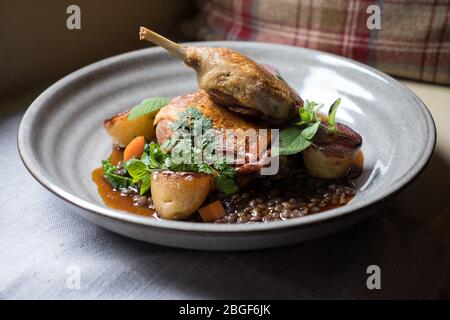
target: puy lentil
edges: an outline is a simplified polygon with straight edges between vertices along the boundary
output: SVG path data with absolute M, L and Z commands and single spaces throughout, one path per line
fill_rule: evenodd
M 241 216 L 237 219 L 237 223 L 244 223 L 248 222 L 249 218 L 245 215 L 242 216 Z
M 312 214 L 313 213 L 316 213 L 320 211 L 320 208 L 315 206 L 314 205 L 311 209 Z
M 283 202 L 282 204 L 284 208 L 284 209 L 289 210 L 293 210 L 295 208 L 294 205 L 290 204 L 292 203 L 287 202 Z
M 290 210 L 283 210 L 281 214 L 280 213 L 280 217 L 284 218 L 282 219 L 287 219 L 291 217 L 292 215 L 292 211 Z
M 136 205 L 141 206 L 145 206 L 147 203 L 147 197 L 145 196 L 139 196 L 141 197 L 137 197 L 135 201 L 136 201 Z
M 282 211 L 283 210 L 283 206 L 281 204 L 277 204 L 276 206 L 275 204 L 274 210 L 277 211 Z
M 237 208 L 241 214 L 231 222 L 224 218 L 234 212 L 226 206 L 226 214 L 220 221 L 228 223 L 256 223 L 267 222 L 297 218 L 327 210 L 348 203 L 356 193 L 356 189 L 348 180 L 333 180 L 329 181 L 308 176 L 305 171 L 299 170 L 300 171 L 285 180 L 274 180 L 269 187 L 259 181 L 249 185 L 247 190 L 235 197 L 225 196 L 222 201 L 233 198 L 234 203 L 242 201 L 243 205 L 241 208 Z
M 250 183 L 244 191 L 229 196 L 216 194 L 214 200 L 220 200 L 225 210 L 225 215 L 213 223 L 226 224 L 261 223 L 298 218 L 347 204 L 356 193 L 356 187 L 348 180 L 324 180 L 310 177 L 304 169 L 298 169 L 296 173 L 292 174 L 289 178 L 273 180 L 270 184 L 256 180 Z M 138 190 L 130 187 L 118 190 L 121 196 L 127 196 L 133 199 L 135 205 L 149 208 L 154 210 L 154 205 L 151 196 L 140 196 Z M 191 221 L 201 221 L 197 214 Z M 263 179 L 272 179 L 268 177 Z
M 331 200 L 331 204 L 334 205 L 338 205 L 340 200 L 339 198 L 335 197 L 334 196 Z

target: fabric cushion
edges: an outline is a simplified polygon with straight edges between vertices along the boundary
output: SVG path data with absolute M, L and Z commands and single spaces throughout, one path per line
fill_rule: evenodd
M 204 40 L 241 40 L 280 43 L 325 51 L 350 58 L 370 65 L 395 76 L 443 84 L 450 84 L 450 37 L 449 14 L 450 0 L 380 0 L 376 1 L 358 0 L 263 0 L 198 0 L 201 14 L 194 32 L 196 38 Z M 373 15 L 373 11 L 367 12 L 369 6 L 375 4 L 380 8 L 381 28 L 370 30 L 367 26 L 367 19 Z

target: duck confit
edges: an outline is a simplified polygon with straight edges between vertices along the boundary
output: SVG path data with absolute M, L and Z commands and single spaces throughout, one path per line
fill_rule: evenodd
M 179 58 L 188 66 L 196 71 L 199 88 L 207 93 L 215 103 L 224 106 L 233 111 L 248 116 L 253 116 L 263 120 L 273 125 L 279 125 L 292 120 L 297 115 L 296 110 L 304 104 L 299 96 L 286 82 L 263 66 L 242 54 L 229 48 L 182 46 L 142 26 L 139 34 L 141 40 L 147 40 L 169 51 Z

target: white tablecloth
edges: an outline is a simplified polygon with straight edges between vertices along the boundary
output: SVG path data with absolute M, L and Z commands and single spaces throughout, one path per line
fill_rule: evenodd
M 0 103 L 0 174 L 2 181 L 0 185 L 0 299 L 25 298 L 53 299 L 108 298 L 119 299 L 151 298 L 156 299 L 283 298 L 438 298 L 448 277 L 450 262 L 448 249 L 437 241 L 424 223 L 409 214 L 393 208 L 388 208 L 357 225 L 339 233 L 318 240 L 289 247 L 251 252 L 212 252 L 190 251 L 163 247 L 135 241 L 102 229 L 75 215 L 65 203 L 38 184 L 25 169 L 19 158 L 16 145 L 16 135 L 20 118 L 33 96 L 33 94 Z M 381 270 L 381 290 L 368 290 L 366 284 L 368 265 L 378 265 Z M 73 288 L 73 278 L 79 269 L 80 289 Z

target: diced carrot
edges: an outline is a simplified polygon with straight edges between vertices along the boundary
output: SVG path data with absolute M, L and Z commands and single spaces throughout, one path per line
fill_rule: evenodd
M 144 136 L 139 136 L 135 138 L 126 146 L 126 147 L 124 151 L 124 159 L 122 160 L 126 161 L 134 157 L 136 158 L 140 158 L 140 157 L 144 151 L 145 145 L 145 140 Z
M 211 222 L 221 218 L 223 217 L 225 213 L 225 209 L 223 208 L 222 203 L 218 200 L 216 201 L 211 203 L 199 209 L 198 211 L 203 221 L 207 222 Z

